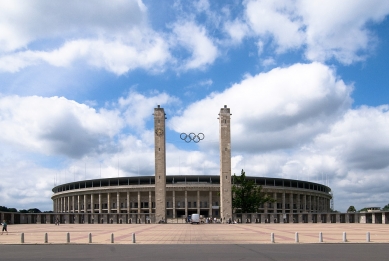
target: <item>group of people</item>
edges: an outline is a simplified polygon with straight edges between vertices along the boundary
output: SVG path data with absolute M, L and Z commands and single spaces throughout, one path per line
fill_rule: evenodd
M 4 231 L 5 231 L 8 236 L 7 225 L 7 224 L 6 220 L 3 220 L 2 224 L 1 222 L 2 228 L 2 230 L 1 235 L 2 235 Z

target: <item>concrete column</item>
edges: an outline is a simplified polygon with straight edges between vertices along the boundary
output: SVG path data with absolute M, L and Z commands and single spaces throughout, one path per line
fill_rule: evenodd
M 138 208 L 137 213 L 140 214 L 141 212 L 141 195 L 139 190 L 138 193 Z
M 172 192 L 173 204 L 172 202 L 173 206 L 173 218 L 176 218 L 176 203 L 175 190 L 173 190 Z
M 129 215 L 130 211 L 130 193 L 131 192 L 127 191 L 127 207 L 126 205 L 127 209 L 127 212 Z
M 285 194 L 283 191 L 282 196 L 282 213 L 280 219 L 281 219 L 280 221 L 281 223 L 285 223 L 286 221 L 285 206 L 286 202 L 285 201 Z
M 110 193 L 107 193 L 107 211 L 109 215 L 111 212 L 111 204 Z
M 296 202 L 297 208 L 297 213 L 301 213 L 301 200 L 300 199 L 301 195 L 299 194 L 297 194 L 297 204 Z
M 372 224 L 375 224 L 376 223 L 376 219 L 374 211 L 372 214 Z
M 160 220 L 166 220 L 166 146 L 165 123 L 166 115 L 163 108 L 162 109 L 159 104 L 158 107 L 154 109 L 154 134 L 155 166 L 155 221 L 157 222 Z
M 185 191 L 185 217 L 188 217 L 188 205 L 187 207 L 188 203 L 187 196 L 187 191 Z
M 212 191 L 213 190 L 209 191 L 209 215 L 211 218 L 213 214 L 212 209 L 212 203 L 213 205 L 212 200 L 213 200 L 212 197 Z
M 336 216 L 336 223 L 340 223 L 340 214 L 337 213 Z
M 275 200 L 273 207 L 273 222 L 275 217 L 276 217 L 277 211 L 277 201 L 278 203 L 277 198 L 277 194 L 275 191 L 273 194 L 273 197 Z
M 97 213 L 102 213 L 102 195 L 103 194 L 99 193 L 99 198 L 98 196 L 99 204 L 99 211 L 98 209 L 99 212 Z
M 149 193 L 149 204 L 148 202 L 149 208 L 149 212 L 150 216 L 149 214 L 150 220 L 151 218 L 152 209 L 151 211 L 152 204 L 152 195 L 150 190 Z
M 268 212 L 268 204 L 270 203 L 264 203 L 264 213 L 267 214 Z
M 72 199 L 72 212 L 75 213 L 75 197 L 73 194 Z
M 326 214 L 326 223 L 331 223 L 331 215 L 330 214 Z
M 92 194 L 90 195 L 91 199 L 90 209 L 91 213 L 94 213 L 94 194 Z M 99 193 L 99 204 L 100 202 L 100 197 L 101 197 Z
M 303 213 L 306 213 L 307 211 L 307 201 L 306 194 L 304 194 L 303 197 Z
M 290 208 L 290 213 L 294 213 L 294 212 L 293 209 L 294 211 L 293 204 L 293 193 L 291 193 L 289 194 Z
M 120 209 L 121 205 L 120 207 L 120 192 L 117 192 L 117 213 L 119 214 L 121 212 Z
M 219 118 L 219 141 L 220 163 L 220 216 L 223 220 L 228 219 L 232 216 L 232 197 L 231 186 L 232 188 L 231 179 L 231 135 L 230 118 L 231 114 L 230 112 L 230 108 L 227 108 L 227 104 L 223 106 L 225 107 L 220 109 Z
M 78 195 L 77 198 L 77 213 L 80 213 L 80 195 Z
M 347 212 L 345 215 L 345 223 L 350 223 L 349 220 L 349 215 Z
M 312 211 L 312 204 L 311 195 L 308 195 L 308 213 L 311 213 Z
M 200 214 L 200 192 L 198 189 L 197 194 L 197 204 L 196 202 L 197 206 L 197 213 Z
M 312 215 L 310 212 L 308 215 L 308 223 L 313 223 L 312 216 Z
M 83 212 L 86 213 L 87 213 L 87 198 L 86 194 L 82 195 L 84 196 L 84 205 Z
M 67 212 L 70 213 L 71 206 L 70 205 L 70 197 L 71 196 L 67 197 L 67 202 L 68 208 Z

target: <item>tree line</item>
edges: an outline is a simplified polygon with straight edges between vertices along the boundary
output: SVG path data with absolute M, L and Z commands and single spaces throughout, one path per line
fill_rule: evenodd
M 9 208 L 4 206 L 0 206 L 0 212 L 9 212 L 26 213 L 52 213 L 53 211 L 42 211 L 36 208 L 32 208 L 27 210 L 25 209 L 18 210 L 15 208 Z

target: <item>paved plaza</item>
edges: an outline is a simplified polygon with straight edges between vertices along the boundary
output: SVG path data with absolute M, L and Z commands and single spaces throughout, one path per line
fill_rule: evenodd
M 389 243 L 389 225 L 381 224 L 314 224 L 202 224 L 198 225 L 184 224 L 62 224 L 58 226 L 51 224 L 32 224 L 12 225 L 8 226 L 9 233 L 0 236 L 0 244 L 21 244 L 22 232 L 24 237 L 24 244 L 66 244 L 69 238 L 70 244 L 89 244 L 89 234 L 91 234 L 92 244 L 133 244 L 133 234 L 135 234 L 136 244 L 296 244 L 296 231 L 298 235 L 298 244 L 320 243 L 318 234 L 322 233 L 322 244 L 329 243 L 340 243 L 344 244 L 355 243 L 367 243 L 367 232 L 370 236 L 370 244 L 379 243 Z M 272 232 L 274 236 L 274 243 L 271 239 Z M 346 235 L 346 242 L 344 242 L 344 231 Z M 45 243 L 45 236 L 47 232 L 47 243 Z

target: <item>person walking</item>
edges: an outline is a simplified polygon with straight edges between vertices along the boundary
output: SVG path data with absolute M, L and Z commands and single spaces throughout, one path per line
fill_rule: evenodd
M 5 230 L 7 235 L 8 235 L 7 226 L 6 220 L 3 220 L 2 224 L 1 222 L 2 228 L 2 229 L 1 236 Z

